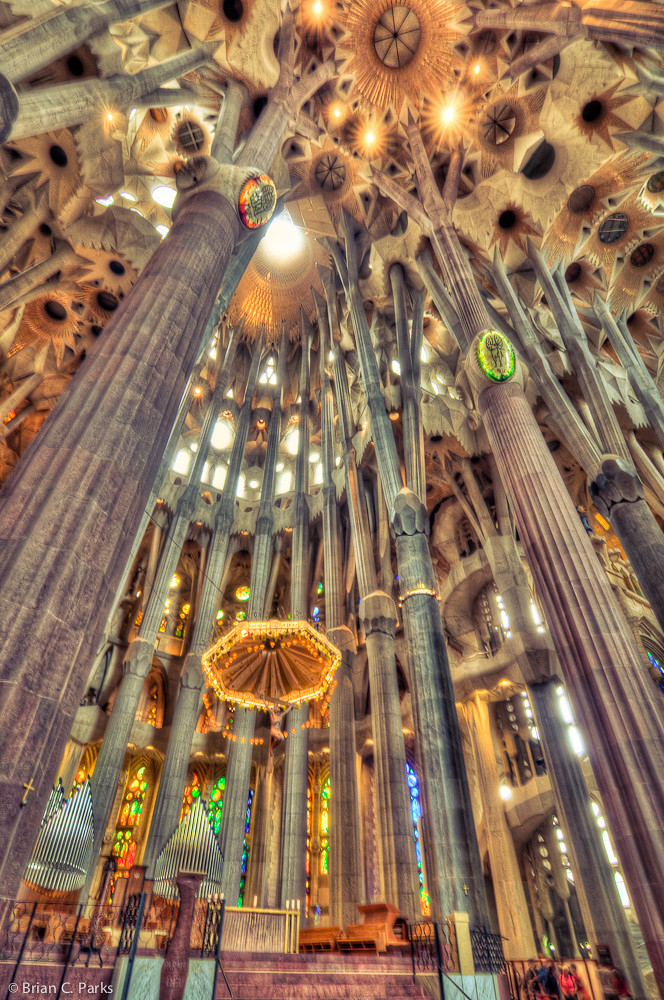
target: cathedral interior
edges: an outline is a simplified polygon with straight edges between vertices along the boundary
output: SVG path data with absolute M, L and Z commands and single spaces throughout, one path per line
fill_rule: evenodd
M 653 0 L 0 0 L 0 784 L 0 986 L 14 965 L 13 939 L 49 941 L 54 914 L 106 913 L 108 947 L 115 932 L 110 913 L 147 896 L 156 936 L 177 909 L 224 898 L 228 935 L 246 913 L 292 919 L 314 980 L 327 955 L 366 947 L 373 912 L 399 913 L 390 935 L 440 925 L 450 940 L 450 969 L 463 973 L 468 933 L 479 982 L 478 933 L 499 941 L 507 963 L 545 958 L 620 966 L 637 998 L 664 996 L 664 10 Z

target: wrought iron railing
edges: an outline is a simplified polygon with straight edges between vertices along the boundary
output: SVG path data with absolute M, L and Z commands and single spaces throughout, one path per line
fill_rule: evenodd
M 507 974 L 507 967 L 504 956 L 501 936 L 491 932 L 483 927 L 470 925 L 470 935 L 475 973 Z

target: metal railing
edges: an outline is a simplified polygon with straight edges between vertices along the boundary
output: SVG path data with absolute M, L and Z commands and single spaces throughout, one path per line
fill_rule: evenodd
M 507 966 L 504 956 L 501 936 L 491 932 L 483 927 L 470 925 L 470 935 L 475 973 L 507 974 Z

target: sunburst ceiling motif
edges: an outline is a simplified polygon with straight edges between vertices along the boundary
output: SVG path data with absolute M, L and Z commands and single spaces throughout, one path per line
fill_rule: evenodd
M 398 5 L 389 7 L 380 17 L 374 31 L 374 44 L 377 54 L 383 65 L 395 69 L 401 68 L 408 64 L 415 55 L 419 46 L 421 33 L 420 22 L 416 15 L 409 7 Z
M 406 97 L 416 104 L 428 93 L 438 93 L 449 79 L 455 62 L 454 44 L 460 33 L 455 26 L 462 7 L 444 0 L 409 0 L 408 4 L 393 3 L 388 0 L 348 0 L 340 19 L 348 34 L 342 45 L 352 52 L 346 71 L 355 75 L 355 94 L 372 108 L 384 110 L 391 106 L 399 110 Z
M 220 698 L 247 707 L 271 709 L 277 701 L 295 705 L 319 699 L 329 689 L 341 659 L 340 651 L 323 635 L 305 621 L 298 622 L 270 620 L 266 622 L 245 622 L 235 625 L 203 657 L 203 667 L 209 684 Z

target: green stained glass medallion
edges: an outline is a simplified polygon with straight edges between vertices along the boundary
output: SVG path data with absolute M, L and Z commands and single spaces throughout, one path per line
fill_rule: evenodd
M 495 330 L 488 330 L 481 334 L 477 346 L 477 360 L 482 371 L 491 381 L 500 382 L 508 380 L 514 374 L 516 360 L 513 348 L 508 338 L 500 332 Z

